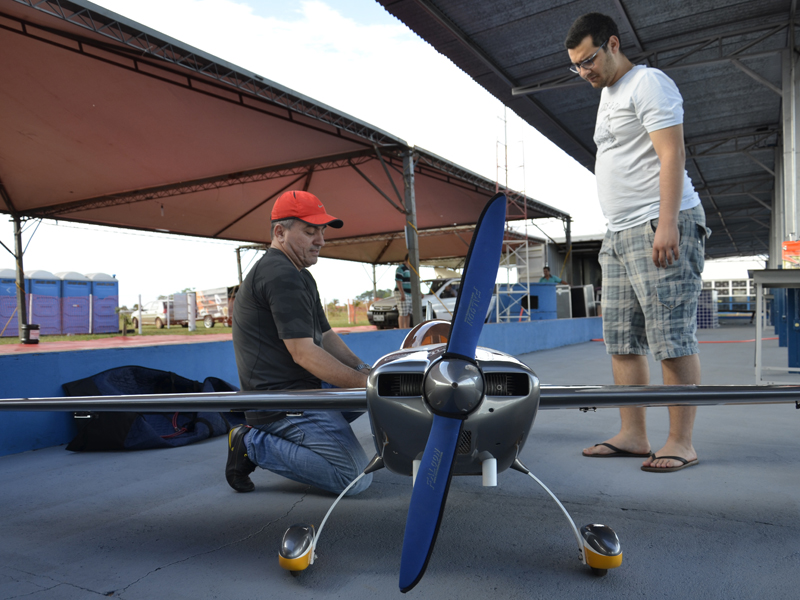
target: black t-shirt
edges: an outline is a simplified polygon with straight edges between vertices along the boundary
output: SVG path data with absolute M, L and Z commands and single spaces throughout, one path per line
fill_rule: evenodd
M 242 390 L 317 389 L 321 387 L 321 380 L 294 362 L 282 339 L 313 338 L 315 344 L 321 347 L 323 334 L 330 329 L 321 304 L 315 281 L 306 269 L 299 271 L 285 254 L 271 247 L 249 273 L 236 294 L 233 313 L 233 342 L 239 378 Z

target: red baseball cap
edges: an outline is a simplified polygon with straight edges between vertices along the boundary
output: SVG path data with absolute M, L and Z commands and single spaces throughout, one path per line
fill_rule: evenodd
M 343 224 L 342 220 L 330 215 L 325 212 L 325 208 L 316 196 L 306 191 L 286 191 L 276 201 L 272 209 L 271 220 L 276 221 L 291 218 L 296 218 L 304 222 L 314 225 L 328 225 L 334 228 L 341 228 Z

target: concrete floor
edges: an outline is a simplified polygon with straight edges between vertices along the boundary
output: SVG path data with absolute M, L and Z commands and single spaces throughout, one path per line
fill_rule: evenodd
M 586 459 L 579 450 L 616 433 L 618 412 L 541 411 L 521 457 L 523 462 L 558 495 L 578 525 L 599 521 L 613 527 L 622 541 L 624 565 L 599 579 L 578 562 L 574 538 L 557 506 L 529 478 L 511 470 L 500 474 L 498 488 L 482 488 L 478 477 L 453 480 L 438 542 L 424 579 L 408 596 L 417 598 L 678 599 L 799 598 L 800 579 L 800 412 L 792 405 L 700 408 L 694 432 L 700 465 L 674 474 L 643 473 L 638 459 Z M 334 497 L 258 469 L 253 478 L 258 489 L 246 495 L 233 492 L 224 481 L 225 441 L 221 438 L 183 448 L 125 453 L 75 454 L 58 447 L 0 458 L 0 599 L 65 600 L 110 597 L 127 599 L 400 598 L 397 582 L 405 517 L 411 490 L 409 479 L 378 471 L 370 490 L 340 503 L 324 530 L 315 564 L 296 578 L 278 567 L 277 551 L 284 529 L 295 522 L 319 523 Z M 610 362 L 601 343 L 588 343 L 522 356 L 546 384 L 610 383 Z M 753 342 L 702 345 L 704 383 L 753 384 Z M 745 323 L 698 333 L 703 342 L 751 340 L 756 330 Z M 666 437 L 667 409 L 650 409 L 650 441 L 657 449 Z M 766 364 L 786 365 L 786 350 L 765 341 Z M 373 449 L 367 418 L 362 416 L 354 425 L 370 455 Z

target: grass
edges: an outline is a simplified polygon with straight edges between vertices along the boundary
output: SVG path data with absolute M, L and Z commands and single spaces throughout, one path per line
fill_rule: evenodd
M 367 314 L 367 307 L 362 305 L 355 308 L 355 323 L 349 321 L 346 307 L 340 306 L 333 307 L 329 305 L 327 316 L 329 323 L 332 327 L 345 327 L 358 325 L 360 326 L 369 325 Z
M 165 335 L 202 335 L 226 333 L 231 333 L 232 329 L 217 322 L 213 328 L 207 329 L 203 326 L 200 321 L 195 332 L 190 332 L 188 327 L 174 326 L 168 328 L 158 329 L 153 325 L 142 325 L 142 335 L 150 335 L 154 336 Z M 341 306 L 342 310 L 329 310 L 329 322 L 332 327 L 346 327 L 356 325 L 369 325 L 365 307 L 357 307 L 356 312 L 356 324 L 349 323 L 347 313 Z M 79 334 L 57 335 L 45 335 L 40 337 L 41 342 L 70 341 L 80 341 L 95 340 L 120 336 L 122 333 L 108 333 L 106 334 Z M 18 337 L 1 337 L 0 345 L 20 343 Z M 138 334 L 129 323 L 127 335 L 134 336 Z
M 172 326 L 169 328 L 158 329 L 153 325 L 142 325 L 142 335 L 158 336 L 169 335 L 202 335 L 226 333 L 231 333 L 231 327 L 226 327 L 217 322 L 213 328 L 207 329 L 200 322 L 195 332 L 190 332 L 188 327 L 176 326 Z M 39 337 L 41 342 L 69 341 L 78 341 L 95 340 L 113 337 L 118 337 L 122 333 L 109 333 L 105 334 L 78 334 L 56 335 L 47 335 Z M 14 344 L 19 343 L 19 337 L 4 337 L 0 339 L 0 344 Z M 127 335 L 132 336 L 139 335 L 129 324 Z

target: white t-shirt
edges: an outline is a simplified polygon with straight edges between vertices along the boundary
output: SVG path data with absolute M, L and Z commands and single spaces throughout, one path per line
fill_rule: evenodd
M 650 132 L 681 124 L 683 120 L 682 98 L 674 82 L 660 70 L 639 65 L 627 73 L 612 86 L 603 88 L 597 116 L 594 138 L 597 148 L 595 171 L 600 204 L 611 231 L 621 231 L 644 223 L 659 216 L 660 193 L 659 184 L 660 162 L 649 136 Z M 685 170 L 681 211 L 697 206 L 701 202 Z

